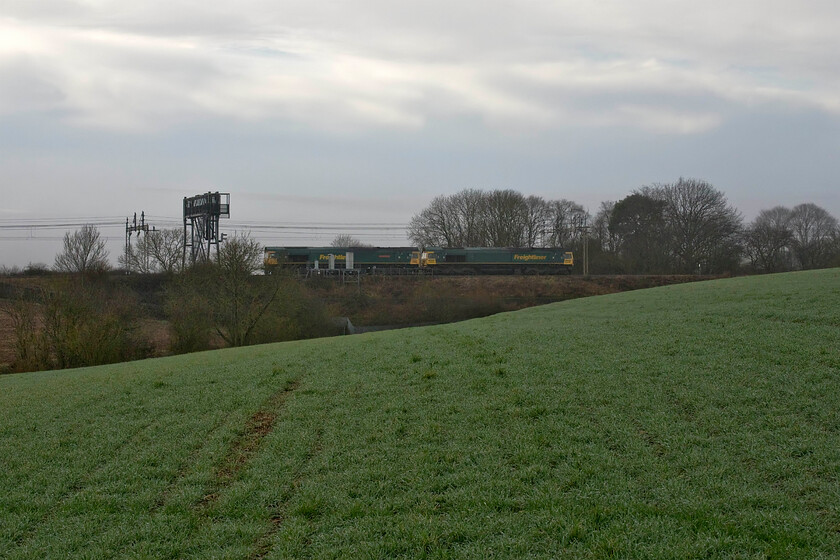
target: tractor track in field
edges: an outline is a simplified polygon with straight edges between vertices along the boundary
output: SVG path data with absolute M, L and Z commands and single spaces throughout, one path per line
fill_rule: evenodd
M 218 499 L 220 495 L 233 481 L 237 473 L 244 469 L 253 455 L 257 452 L 263 440 L 271 431 L 288 396 L 299 387 L 300 381 L 296 378 L 286 382 L 283 388 L 271 395 L 247 421 L 243 433 L 235 439 L 224 457 L 214 471 L 213 479 L 203 497 L 194 507 L 203 512 L 212 506 Z M 201 442 L 192 448 L 176 474 L 170 479 L 169 483 L 148 512 L 154 514 L 164 507 L 179 484 L 190 472 L 195 460 L 204 447 L 208 437 L 204 437 Z M 205 435 L 208 436 L 224 426 L 224 420 L 220 418 Z M 121 555 L 127 550 L 124 546 L 119 555 Z
M 190 473 L 195 463 L 197 458 L 209 440 L 211 435 L 224 426 L 224 418 L 219 418 L 211 428 L 206 433 L 204 437 L 193 446 L 188 455 L 182 462 L 178 470 L 170 479 L 167 485 L 150 509 L 150 513 L 155 513 L 166 505 L 169 501 L 172 494 L 185 477 Z
M 288 505 L 305 479 L 304 473 L 307 467 L 316 456 L 320 454 L 322 447 L 323 427 L 319 427 L 316 431 L 312 445 L 296 470 L 290 486 L 280 502 L 272 508 L 270 519 L 271 523 L 270 527 L 257 541 L 255 550 L 249 560 L 262 560 L 272 551 L 272 541 L 275 534 L 280 530 L 286 519 Z
M 203 497 L 193 507 L 204 515 L 215 505 L 225 490 L 234 483 L 238 475 L 245 469 L 261 447 L 264 440 L 272 431 L 288 399 L 301 385 L 299 377 L 286 381 L 284 387 L 272 395 L 249 417 L 241 434 L 233 441 L 224 457 L 216 467 Z M 269 526 L 256 541 L 254 550 L 250 558 L 254 560 L 262 560 L 271 552 L 273 537 L 282 527 L 287 517 L 287 507 L 306 478 L 306 472 L 311 461 L 322 452 L 323 421 L 320 426 L 316 429 L 311 446 L 293 472 L 290 484 L 278 501 L 268 507 L 268 516 Z M 208 515 L 204 520 L 212 522 Z
M 197 508 L 203 510 L 212 506 L 218 499 L 221 493 L 233 482 L 236 477 L 248 464 L 259 449 L 264 439 L 271 433 L 277 418 L 287 399 L 300 385 L 300 380 L 296 378 L 287 381 L 282 389 L 271 395 L 247 421 L 243 433 L 233 441 L 228 451 L 215 470 L 213 477 L 204 496 L 197 504 Z

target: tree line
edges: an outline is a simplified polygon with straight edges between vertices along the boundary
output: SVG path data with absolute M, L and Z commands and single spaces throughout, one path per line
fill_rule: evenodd
M 183 244 L 175 242 L 177 229 L 147 233 L 119 259 L 126 269 L 142 273 L 129 276 L 109 274 L 108 251 L 96 227 L 85 226 L 65 235 L 63 250 L 55 257 L 54 274 L 46 274 L 45 267 L 30 267 L 31 271 L 41 273 L 40 281 L 27 283 L 0 304 L 12 331 L 15 357 L 11 370 L 16 371 L 69 368 L 118 362 L 148 357 L 161 350 L 151 341 L 157 335 L 144 327 L 163 319 L 168 330 L 169 353 L 182 353 L 222 347 L 326 336 L 335 332 L 323 302 L 306 291 L 295 277 L 279 274 L 267 276 L 255 274 L 263 268 L 263 246 L 248 235 L 235 235 L 224 242 L 213 259 L 182 268 Z M 155 279 L 151 287 L 141 285 L 148 278 Z
M 150 231 L 139 234 L 134 244 L 127 246 L 123 254 L 118 257 L 119 266 L 127 272 L 146 274 L 164 273 L 171 274 L 181 272 L 183 268 L 184 245 L 182 229 L 164 229 Z M 78 230 L 64 234 L 62 250 L 56 255 L 53 267 L 55 272 L 75 274 L 97 274 L 107 272 L 111 267 L 105 241 L 96 227 L 92 225 L 84 225 Z M 28 269 L 42 273 L 50 271 L 46 265 L 30 265 Z
M 93 225 L 66 233 L 62 251 L 56 256 L 53 270 L 61 274 L 49 275 L 46 265 L 30 265 L 27 272 L 46 276 L 41 283 L 26 287 L 19 297 L 7 297 L 2 309 L 8 316 L 15 340 L 16 370 L 59 368 L 107 363 L 148 356 L 153 349 L 140 324 L 150 318 L 165 319 L 170 330 L 171 352 L 179 353 L 218 347 L 331 335 L 333 329 L 323 303 L 304 289 L 296 279 L 279 274 L 264 276 L 256 274 L 263 267 L 263 246 L 246 235 L 236 235 L 221 244 L 214 259 L 183 267 L 183 238 L 181 230 L 148 231 L 118 259 L 125 271 L 137 272 L 136 279 L 153 275 L 163 278 L 163 303 L 151 314 L 139 295 L 107 274 L 110 267 L 104 241 Z M 472 189 L 437 197 L 412 219 L 407 232 L 416 246 L 561 247 L 580 253 L 586 243 L 592 274 L 709 274 L 771 272 L 840 266 L 840 227 L 836 218 L 814 203 L 765 209 L 749 224 L 718 189 L 706 181 L 681 178 L 673 183 L 642 186 L 620 200 L 603 202 L 593 217 L 578 203 L 566 199 L 548 200 L 510 190 L 485 191 Z M 337 246 L 358 245 L 356 238 L 341 236 L 333 241 Z
M 410 221 L 408 228 L 409 239 L 418 246 L 455 247 L 511 247 L 566 246 L 571 239 L 573 217 L 584 213 L 583 206 L 565 199 L 548 201 L 538 196 L 526 196 L 514 190 L 504 190 L 484 191 L 476 189 L 466 189 L 456 194 L 438 196 L 423 210 Z
M 770 272 L 840 266 L 840 230 L 837 219 L 824 209 L 812 203 L 804 203 L 791 208 L 779 206 L 762 211 L 751 223 L 745 223 L 740 212 L 730 204 L 724 194 L 707 181 L 681 177 L 677 182 L 643 186 L 618 201 L 604 201 L 593 217 L 578 203 L 565 199 L 549 200 L 536 196 L 528 196 L 511 189 L 487 191 L 467 188 L 455 194 L 438 196 L 411 220 L 408 230 L 409 237 L 417 246 L 432 247 L 481 246 L 486 247 L 562 247 L 579 253 L 586 242 L 592 272 L 603 274 L 708 274 Z

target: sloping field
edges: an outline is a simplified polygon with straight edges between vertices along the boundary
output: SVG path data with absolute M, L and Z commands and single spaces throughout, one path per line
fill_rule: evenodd
M 0 558 L 116 557 L 185 558 L 484 558 L 488 557 L 583 558 L 836 558 L 840 550 L 840 269 L 826 271 L 703 282 L 572 301 L 453 325 L 220 351 L 80 370 L 0 377 Z

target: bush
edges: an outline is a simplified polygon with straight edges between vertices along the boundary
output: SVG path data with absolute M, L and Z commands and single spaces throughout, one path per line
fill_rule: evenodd
M 166 292 L 164 309 L 169 322 L 171 337 L 171 349 L 173 353 L 185 353 L 210 349 L 210 341 L 213 328 L 211 301 L 207 301 L 209 295 L 205 291 L 212 282 L 212 270 L 204 267 L 194 267 L 188 271 L 172 278 L 166 288 Z
M 338 334 L 337 329 L 331 322 L 326 308 L 321 300 L 307 291 L 296 278 L 288 276 L 279 278 L 259 278 L 260 281 L 278 281 L 280 284 L 278 292 L 263 318 L 254 330 L 252 343 L 262 343 L 313 338 Z
M 139 307 L 132 292 L 115 287 L 104 280 L 91 280 L 80 276 L 65 279 L 45 298 L 44 315 L 44 329 L 55 366 L 61 368 L 104 364 L 148 357 L 150 344 L 137 338 L 137 322 L 140 317 Z
M 165 306 L 171 329 L 173 352 L 180 353 L 209 349 L 214 338 L 232 346 L 236 346 L 316 337 L 335 334 L 324 305 L 318 299 L 305 291 L 297 278 L 282 273 L 268 276 L 253 275 L 247 269 L 224 262 L 220 264 L 204 263 L 193 267 L 171 281 L 167 289 L 167 302 Z
M 39 336 L 39 331 L 37 317 L 38 313 L 35 302 L 19 299 L 8 304 L 3 309 L 9 318 L 14 339 L 14 351 L 15 359 L 11 366 L 11 371 L 21 372 L 38 370 L 47 367 L 49 353 L 45 346 L 43 337 Z
M 15 354 L 14 371 L 78 367 L 111 363 L 146 357 L 151 353 L 150 343 L 141 339 L 137 327 L 140 314 L 136 299 L 130 291 L 113 286 L 103 279 L 93 280 L 80 275 L 58 278 L 42 287 L 36 301 L 17 300 L 6 309 L 13 327 Z

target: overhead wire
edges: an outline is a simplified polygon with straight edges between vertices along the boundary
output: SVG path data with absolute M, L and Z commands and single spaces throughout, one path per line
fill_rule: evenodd
M 288 239 L 321 239 L 329 236 L 348 232 L 358 237 L 388 239 L 405 239 L 406 224 L 390 222 L 374 222 L 370 223 L 348 222 L 278 222 L 265 220 L 243 221 L 225 221 L 222 228 L 226 230 L 254 232 L 261 239 L 275 241 L 284 241 Z M 110 216 L 89 216 L 65 218 L 0 218 L 0 232 L 18 232 L 17 236 L 0 234 L 0 240 L 11 241 L 62 240 L 63 236 L 36 235 L 40 231 L 51 231 L 81 227 L 88 225 L 109 230 L 126 227 L 127 219 Z M 169 216 L 146 215 L 146 224 L 155 227 L 183 227 L 183 219 Z M 121 240 L 122 236 L 107 235 L 103 239 L 112 240 Z M 19 235 L 27 230 L 30 235 Z

